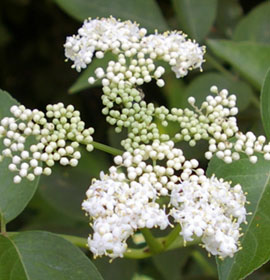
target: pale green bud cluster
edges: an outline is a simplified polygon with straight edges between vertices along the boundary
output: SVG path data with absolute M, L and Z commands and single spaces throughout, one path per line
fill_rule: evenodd
M 105 107 L 102 111 L 107 116 L 106 119 L 111 125 L 116 125 L 115 132 L 121 132 L 123 128 L 128 128 L 128 138 L 121 142 L 125 150 L 131 151 L 139 147 L 143 144 L 148 144 L 155 140 L 159 140 L 162 142 L 172 139 L 175 141 L 184 141 L 188 142 L 190 146 L 195 146 L 197 142 L 202 139 L 210 141 L 209 146 L 214 141 L 226 141 L 234 135 L 238 130 L 235 116 L 238 112 L 236 105 L 236 95 L 229 95 L 227 90 L 221 90 L 220 93 L 214 85 L 210 91 L 217 96 L 209 95 L 199 108 L 195 106 L 195 97 L 190 97 L 188 101 L 194 109 L 192 110 L 187 108 L 183 109 L 173 108 L 170 110 L 163 106 L 156 107 L 153 103 L 147 103 L 143 100 L 143 96 L 142 92 L 128 84 L 119 84 L 111 88 L 108 86 L 104 86 L 102 100 Z M 174 135 L 163 134 L 158 128 L 157 121 L 161 126 L 166 127 L 171 123 L 175 122 L 179 124 L 179 131 Z M 210 152 L 205 155 L 209 156 Z
M 0 140 L 2 137 L 3 146 L 6 147 L 2 150 L 1 161 L 6 157 L 12 159 L 8 169 L 18 173 L 14 178 L 14 183 L 20 183 L 23 177 L 31 181 L 41 174 L 50 175 L 52 171 L 51 168 L 57 161 L 62 165 L 78 166 L 78 162 L 81 157 L 81 153 L 78 149 L 80 144 L 86 145 L 86 150 L 93 151 L 93 140 L 92 135 L 95 129 L 91 128 L 85 129 L 85 124 L 80 118 L 80 112 L 75 110 L 71 104 L 65 108 L 62 102 L 54 105 L 48 105 L 46 114 L 36 109 L 33 110 L 27 109 L 22 105 L 19 106 L 15 105 L 10 108 L 13 117 L 6 117 L 1 120 L 0 124 Z M 36 143 L 31 145 L 27 145 L 27 139 L 32 136 L 36 139 Z

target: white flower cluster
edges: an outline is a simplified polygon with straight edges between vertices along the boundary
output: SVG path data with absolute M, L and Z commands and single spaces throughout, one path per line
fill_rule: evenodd
M 126 150 L 132 152 L 133 150 L 157 140 L 164 142 L 169 140 L 189 142 L 190 146 L 195 146 L 197 142 L 202 139 L 209 141 L 209 150 L 205 153 L 205 157 L 210 160 L 214 154 L 228 164 L 240 158 L 240 152 L 244 152 L 253 164 L 257 162 L 256 152 L 263 153 L 266 160 L 270 160 L 270 143 L 265 144 L 265 137 L 261 136 L 257 139 L 251 131 L 246 134 L 240 133 L 235 116 L 238 112 L 235 95 L 230 95 L 226 89 L 219 91 L 215 85 L 209 90 L 217 96 L 209 95 L 199 108 L 195 106 L 195 97 L 189 97 L 188 102 L 193 106 L 194 110 L 174 108 L 170 110 L 163 106 L 157 108 L 151 103 L 147 104 L 143 99 L 143 94 L 136 87 L 155 79 L 158 86 L 163 86 L 164 82 L 161 77 L 166 72 L 164 67 L 156 65 L 155 61 L 162 60 L 169 63 L 177 77 L 185 76 L 189 69 L 201 67 L 203 60 L 204 48 L 193 42 L 186 40 L 186 35 L 178 32 L 166 32 L 162 34 L 157 34 L 146 35 L 147 31 L 131 21 L 122 22 L 112 17 L 107 18 L 86 20 L 76 36 L 68 37 L 65 46 L 66 56 L 74 62 L 74 67 L 79 71 L 92 61 L 92 57 L 103 58 L 105 52 L 112 51 L 116 56 L 116 60 L 109 62 L 106 69 L 99 68 L 95 69 L 96 78 L 102 79 L 103 91 L 102 101 L 105 108 L 101 111 L 107 116 L 106 120 L 115 127 L 116 132 L 121 132 L 123 128 L 128 128 L 128 137 L 120 142 Z M 160 132 L 155 120 L 159 120 L 161 125 L 165 127 L 171 122 L 178 122 L 181 130 L 172 137 Z M 236 136 L 237 142 L 233 143 L 228 140 Z M 89 83 L 95 82 L 95 77 L 89 77 Z
M 239 184 L 231 187 L 229 183 L 214 177 L 209 179 L 204 177 L 197 180 L 193 180 L 185 181 L 178 185 L 172 192 L 170 201 L 173 207 L 171 213 L 176 222 L 180 223 L 182 229 L 181 234 L 185 241 L 192 241 L 194 235 L 200 237 L 207 251 L 214 255 L 218 255 L 222 258 L 229 256 L 231 257 L 238 251 L 240 232 L 239 228 L 241 223 L 246 221 L 246 211 L 245 207 L 246 199 Z
M 85 124 L 80 118 L 80 112 L 75 110 L 71 104 L 65 108 L 62 102 L 54 105 L 48 105 L 46 114 L 36 109 L 33 110 L 27 109 L 22 105 L 19 106 L 15 105 L 10 108 L 13 117 L 5 117 L 0 122 L 0 140 L 2 137 L 4 148 L 0 157 L 1 161 L 6 157 L 11 158 L 11 162 L 8 169 L 18 173 L 14 178 L 14 183 L 20 183 L 23 177 L 33 182 L 36 176 L 43 174 L 50 175 L 52 171 L 51 168 L 57 161 L 62 165 L 77 166 L 81 154 L 78 150 L 79 144 L 85 144 L 89 152 L 93 149 L 92 143 L 93 139 L 91 135 L 94 131 L 93 128 L 85 129 Z M 36 139 L 36 143 L 29 146 L 26 139 L 32 136 Z
M 164 210 L 159 208 L 159 204 L 155 202 L 157 195 L 156 191 L 149 182 L 140 183 L 133 180 L 129 185 L 126 179 L 124 173 L 118 173 L 111 168 L 109 176 L 101 173 L 100 180 L 93 181 L 91 187 L 87 192 L 87 198 L 82 205 L 83 209 L 94 219 L 92 227 L 94 231 L 93 235 L 88 238 L 89 247 L 95 256 L 98 256 L 106 254 L 112 258 L 118 257 L 122 257 L 127 248 L 126 239 L 133 234 L 136 229 L 147 226 L 148 228 L 159 227 L 162 229 L 166 228 L 168 224 L 168 219 Z
M 78 71 L 90 64 L 94 56 L 99 59 L 103 58 L 105 53 L 109 51 L 115 55 L 115 59 L 110 61 L 104 69 L 100 67 L 95 69 L 95 77 L 89 77 L 88 81 L 91 85 L 98 79 L 102 79 L 103 91 L 102 101 L 104 106 L 102 111 L 109 123 L 115 126 L 116 132 L 121 132 L 124 128 L 128 129 L 128 137 L 120 142 L 126 151 L 122 156 L 115 157 L 115 166 L 111 167 L 108 175 L 101 174 L 100 180 L 94 180 L 87 193 L 87 198 L 81 206 L 93 220 L 92 225 L 94 232 L 88 239 L 90 249 L 96 257 L 104 254 L 114 258 L 123 255 L 127 247 L 126 239 L 138 229 L 158 227 L 163 229 L 170 225 L 168 216 L 181 224 L 182 229 L 181 234 L 187 242 L 195 236 L 201 237 L 205 247 L 210 253 L 221 257 L 232 256 L 239 248 L 240 224 L 245 221 L 246 213 L 245 206 L 245 197 L 239 185 L 230 189 L 230 184 L 214 177 L 207 179 L 202 169 L 198 168 L 198 161 L 194 159 L 189 161 L 185 159 L 182 150 L 174 148 L 174 141 L 187 141 L 192 147 L 201 139 L 209 141 L 209 149 L 205 155 L 209 160 L 214 154 L 228 163 L 240 158 L 238 151 L 243 151 L 250 156 L 251 163 L 257 161 L 254 151 L 265 152 L 265 159 L 270 158 L 270 149 L 267 145 L 263 146 L 264 140 L 260 136 L 257 141 L 249 132 L 246 136 L 239 132 L 235 116 L 238 112 L 235 95 L 229 95 L 227 90 L 220 91 L 214 86 L 209 90 L 217 96 L 208 95 L 200 108 L 196 107 L 194 96 L 187 99 L 194 110 L 173 108 L 170 110 L 163 106 L 157 107 L 152 103 L 146 103 L 143 99 L 145 94 L 136 87 L 155 80 L 158 87 L 163 87 L 165 83 L 162 77 L 166 70 L 158 61 L 167 62 L 178 78 L 185 76 L 189 70 L 200 68 L 203 62 L 204 48 L 189 40 L 180 32 L 169 32 L 146 35 L 147 31 L 131 21 L 122 22 L 111 17 L 85 21 L 76 36 L 68 37 L 65 46 L 66 57 L 74 62 L 73 67 Z M 157 123 L 165 127 L 173 122 L 179 123 L 180 130 L 172 137 L 165 133 L 161 133 Z M 163 204 L 162 196 L 169 198 L 170 204 Z M 234 143 L 229 141 L 234 135 L 238 140 Z
M 174 148 L 173 141 L 162 143 L 156 140 L 152 145 L 145 145 L 143 149 L 135 149 L 133 153 L 126 152 L 121 156 L 116 156 L 114 160 L 116 165 L 111 167 L 107 176 L 101 173 L 100 180 L 94 180 L 86 194 L 88 198 L 82 203 L 83 208 L 93 221 L 92 225 L 94 232 L 88 239 L 89 248 L 95 256 L 107 255 L 112 258 L 122 257 L 127 248 L 126 240 L 138 229 L 158 227 L 163 230 L 170 224 L 168 216 L 172 216 L 176 222 L 181 224 L 182 228 L 181 233 L 186 241 L 190 241 L 193 235 L 201 236 L 206 248 L 210 253 L 219 255 L 223 257 L 232 255 L 238 250 L 239 224 L 245 220 L 245 197 L 239 185 L 231 189 L 229 183 L 220 181 L 215 178 L 207 179 L 202 169 L 198 168 L 198 160 L 186 160 L 181 149 Z M 162 202 L 161 197 L 168 197 L 171 201 L 172 208 Z M 221 235 L 231 243 L 226 246 L 218 239 Z M 197 222 L 202 222 L 198 226 Z M 200 216 L 201 220 L 197 221 Z
M 97 68 L 96 71 L 97 78 L 104 78 L 102 82 L 105 85 L 114 83 L 118 84 L 120 81 L 140 85 L 146 82 L 150 82 L 153 78 L 157 79 L 157 84 L 163 87 L 164 81 L 160 78 L 166 70 L 162 67 L 156 67 L 153 60 L 162 60 L 169 63 L 178 78 L 185 76 L 190 69 L 196 68 L 200 68 L 203 61 L 204 47 L 199 47 L 196 43 L 186 39 L 186 36 L 180 32 L 166 32 L 162 34 L 154 34 L 146 36 L 147 30 L 130 21 L 126 21 L 122 22 L 112 17 L 109 18 L 93 19 L 86 20 L 83 25 L 78 31 L 78 35 L 68 37 L 64 46 L 66 57 L 74 62 L 73 66 L 78 71 L 86 67 L 91 62 L 94 55 L 98 58 L 103 58 L 105 52 L 112 51 L 118 58 L 117 62 L 111 61 L 108 66 L 105 73 L 102 68 Z M 93 83 L 95 78 L 90 78 L 88 82 Z
M 129 21 L 122 22 L 112 17 L 108 18 L 96 19 L 88 19 L 79 30 L 78 35 L 74 36 L 68 37 L 65 46 L 65 56 L 74 62 L 73 66 L 79 71 L 87 66 L 91 62 L 94 55 L 98 58 L 103 58 L 105 52 L 110 51 L 116 55 L 116 59 L 110 61 L 105 69 L 98 67 L 95 71 L 96 77 L 89 77 L 89 83 L 94 83 L 96 79 L 102 79 L 103 91 L 102 101 L 105 107 L 102 112 L 107 116 L 107 121 L 111 124 L 116 126 L 116 132 L 120 132 L 123 128 L 129 128 L 130 132 L 127 139 L 121 142 L 126 151 L 131 151 L 139 147 L 141 142 L 147 144 L 155 140 L 165 141 L 169 141 L 169 136 L 165 134 L 160 135 L 157 125 L 154 122 L 154 118 L 160 119 L 165 127 L 168 123 L 165 117 L 169 112 L 165 107 L 157 108 L 152 104 L 146 104 L 143 100 L 143 94 L 135 87 L 150 82 L 154 79 L 159 87 L 165 86 L 162 77 L 165 72 L 165 68 L 159 65 L 159 61 L 167 62 L 178 78 L 187 75 L 188 71 L 194 68 L 201 68 L 201 64 L 203 63 L 204 47 L 199 47 L 198 44 L 190 40 L 186 40 L 186 35 L 179 32 L 166 32 L 162 34 L 153 34 L 146 36 L 147 31 L 136 24 Z

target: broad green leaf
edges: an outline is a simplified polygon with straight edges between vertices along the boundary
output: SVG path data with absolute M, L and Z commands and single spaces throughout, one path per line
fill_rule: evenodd
M 85 216 L 81 208 L 81 204 L 86 197 L 86 192 L 90 185 L 93 177 L 99 177 L 99 175 L 102 170 L 106 171 L 109 165 L 106 156 L 102 153 L 98 151 L 94 151 L 90 153 L 83 150 L 81 150 L 82 156 L 77 167 L 63 167 L 59 165 L 55 166 L 52 175 L 47 177 L 43 177 L 40 184 L 40 194 L 47 202 L 49 204 L 60 212 L 75 219 L 83 221 L 87 223 L 88 220 Z
M 214 32 L 225 36 L 231 38 L 233 34 L 233 31 L 235 27 L 243 13 L 242 7 L 241 6 L 238 0 L 219 0 L 218 3 L 217 13 L 216 20 L 216 24 L 217 30 Z
M 31 231 L 9 236 L 11 237 L 0 236 L 0 279 L 7 280 L 84 280 L 101 280 L 103 279 L 100 274 L 90 260 L 86 257 L 82 251 L 72 244 L 64 239 L 52 233 L 39 231 Z
M 102 257 L 104 258 L 98 258 L 94 260 L 93 259 L 93 264 L 97 267 L 98 271 L 103 275 L 104 280 L 123 280 L 128 280 L 132 279 L 133 275 L 138 271 L 138 264 L 137 260 L 131 259 L 119 258 L 115 259 L 112 263 L 110 263 L 108 258 Z
M 52 205 L 42 197 L 41 193 L 42 181 L 37 191 L 25 210 L 22 214 L 17 221 L 24 221 L 22 227 L 20 227 L 21 231 L 43 230 L 46 231 L 79 236 L 83 237 L 87 237 L 90 233 L 89 220 L 86 216 L 84 220 L 82 220 L 81 216 L 79 220 L 74 214 L 74 218 L 68 214 L 70 213 L 64 213 L 63 208 L 61 212 Z M 76 206 L 80 207 L 80 203 Z M 80 214 L 83 214 L 82 210 Z M 72 199 L 70 202 L 72 203 Z
M 251 42 L 235 42 L 228 40 L 207 40 L 207 44 L 212 51 L 218 56 L 234 67 L 242 76 L 248 80 L 259 90 L 260 90 L 263 80 L 270 63 L 270 45 L 263 44 Z
M 253 213 L 247 216 L 248 225 L 242 225 L 244 236 L 240 239 L 242 248 L 233 258 L 227 258 L 223 261 L 217 260 L 220 280 L 238 280 L 243 279 L 270 259 L 270 234 L 269 236 L 270 228 L 270 162 L 264 160 L 262 155 L 258 155 L 258 162 L 255 164 L 250 163 L 246 156 L 242 156 L 240 160 L 232 163 L 233 164 L 226 164 L 222 161 L 214 157 L 210 162 L 207 172 L 208 176 L 214 174 L 219 178 L 223 178 L 227 181 L 232 181 L 232 185 L 240 184 L 245 192 L 247 192 L 247 199 L 251 204 L 246 205 L 247 211 Z
M 161 31 L 166 31 L 168 28 L 167 24 L 162 14 L 158 5 L 155 0 L 138 0 L 134 1 L 120 0 L 113 0 L 115 1 L 107 0 L 55 0 L 56 3 L 66 12 L 77 20 L 82 21 L 90 17 L 106 17 L 113 16 L 117 18 L 121 18 L 123 20 L 128 20 L 135 21 L 150 31 L 157 29 Z
M 100 86 L 101 84 L 101 80 L 98 80 L 92 85 L 88 83 L 88 78 L 92 76 L 95 77 L 95 76 L 94 72 L 96 68 L 100 67 L 106 70 L 108 62 L 112 60 L 115 60 L 115 56 L 110 53 L 106 53 L 103 59 L 94 59 L 90 65 L 85 69 L 76 81 L 69 89 L 69 93 L 73 94 L 85 89 L 90 88 L 96 86 Z
M 240 21 L 235 30 L 233 36 L 233 40 L 238 41 L 250 41 L 264 43 L 270 43 L 270 2 L 265 1 L 259 5 L 255 8 L 251 10 L 251 12 Z
M 250 103 L 252 95 L 252 90 L 250 86 L 246 83 L 236 78 L 235 79 L 231 79 L 227 77 L 222 74 L 214 73 L 206 73 L 202 74 L 193 80 L 186 89 L 186 93 L 187 97 L 191 96 L 195 97 L 196 101 L 196 105 L 200 107 L 203 101 L 205 101 L 206 96 L 210 95 L 210 87 L 215 84 L 219 89 L 219 90 L 223 89 L 227 89 L 231 94 L 235 94 L 237 97 L 237 105 L 240 110 L 244 110 Z
M 5 91 L 0 89 L 0 119 L 2 119 L 4 117 L 9 116 L 7 117 L 11 116 L 10 109 L 11 106 L 15 105 L 19 105 L 19 104 L 15 99 L 11 97 L 9 93 Z
M 261 92 L 261 110 L 262 120 L 265 132 L 269 140 L 270 138 L 270 68 L 269 68 L 265 77 Z
M 0 219 L 3 217 L 6 223 L 12 220 L 20 214 L 26 206 L 31 199 L 34 194 L 38 186 L 39 176 L 33 181 L 24 180 L 19 184 L 14 184 L 13 182 L 14 172 L 8 171 L 8 166 L 10 163 L 10 158 L 5 158 L 0 164 Z M 10 107 L 15 104 L 19 103 L 6 92 L 0 89 L 0 120 L 4 117 L 12 115 L 9 111 Z M 1 151 L 5 148 L 0 138 L 0 149 Z M 34 143 L 32 139 L 27 144 Z
M 182 275 L 182 269 L 186 262 L 190 254 L 190 248 L 181 248 L 181 249 L 169 251 L 155 256 L 153 257 L 153 261 L 157 268 L 165 279 L 168 280 L 178 280 L 183 279 L 181 273 Z
M 186 33 L 193 39 L 200 41 L 205 38 L 205 37 L 209 32 L 213 24 L 216 17 L 217 7 L 217 0 L 199 0 L 201 1 L 193 0 L 172 0 L 174 9 L 176 13 L 179 24 L 181 29 Z

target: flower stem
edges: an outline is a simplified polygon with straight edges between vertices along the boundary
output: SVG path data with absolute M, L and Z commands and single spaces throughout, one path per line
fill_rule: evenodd
M 164 248 L 159 240 L 154 237 L 149 229 L 145 228 L 141 229 L 140 230 L 143 235 L 151 253 L 156 254 L 161 252 L 165 249 Z
M 104 144 L 97 142 L 95 142 L 95 141 L 91 143 L 94 147 L 95 148 L 97 149 L 113 155 L 120 155 L 124 152 L 122 150 L 114 148 Z
M 124 254 L 125 259 L 126 258 L 133 259 L 142 259 L 150 257 L 153 255 L 150 251 L 148 247 L 140 249 L 128 248 L 127 250 Z
M 207 275 L 211 276 L 216 277 L 216 272 L 215 268 L 211 265 L 199 251 L 195 250 L 191 252 L 191 254 L 196 261 L 207 274 Z
M 87 241 L 87 239 L 82 237 L 73 236 L 71 235 L 59 234 L 57 235 L 65 239 L 75 245 L 81 248 L 88 248 Z
M 7 231 L 6 233 L 6 225 L 5 220 L 2 214 L 1 215 L 0 219 L 1 217 L 1 234 L 6 235 Z
M 256 97 L 258 96 L 254 94 L 256 93 L 252 94 L 251 99 L 253 104 L 256 108 L 260 110 L 261 108 L 260 102 L 258 97 Z
M 174 228 L 165 238 L 164 243 L 164 247 L 167 248 L 174 242 L 179 235 L 179 233 L 181 229 L 180 224 L 177 224 Z

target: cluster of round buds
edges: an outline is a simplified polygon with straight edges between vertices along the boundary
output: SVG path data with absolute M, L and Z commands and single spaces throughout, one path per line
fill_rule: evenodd
M 186 160 L 181 149 L 177 148 L 174 148 L 174 143 L 171 141 L 161 143 L 157 139 L 150 145 L 144 145 L 139 149 L 135 149 L 132 153 L 126 152 L 121 156 L 116 156 L 114 160 L 118 167 L 125 168 L 128 180 L 136 180 L 141 183 L 150 182 L 157 192 L 158 196 L 166 196 L 180 180 L 187 180 L 194 177 L 191 176 L 203 176 L 204 172 L 202 168 L 198 168 L 199 164 L 196 159 Z
M 156 123 L 154 122 L 154 118 L 163 119 L 164 117 L 164 110 L 168 111 L 164 106 L 161 111 L 155 107 L 153 103 L 147 103 L 142 100 L 142 96 L 140 91 L 129 86 L 124 89 L 115 87 L 112 91 L 109 87 L 103 87 L 104 95 L 102 96 L 102 100 L 105 107 L 102 111 L 103 114 L 107 115 L 106 120 L 112 125 L 116 125 L 115 132 L 121 132 L 123 128 L 129 128 L 128 138 L 123 140 L 121 143 L 125 150 L 130 151 L 140 147 L 141 142 L 147 144 L 153 142 L 154 140 L 167 141 L 169 140 L 169 135 L 160 133 Z M 122 109 L 119 109 L 119 105 L 122 105 Z
M 96 71 L 97 78 L 104 78 L 103 84 L 112 82 L 117 84 L 121 81 L 127 81 L 131 83 L 140 85 L 145 82 L 150 82 L 152 78 L 157 79 L 158 86 L 163 86 L 164 82 L 160 77 L 164 74 L 164 67 L 158 67 L 154 64 L 154 60 L 162 60 L 169 63 L 178 78 L 185 76 L 190 69 L 196 68 L 200 68 L 203 61 L 204 47 L 199 47 L 196 43 L 186 39 L 186 35 L 179 32 L 166 32 L 162 34 L 154 34 L 146 36 L 147 30 L 144 28 L 139 28 L 138 24 L 127 21 L 123 22 L 112 17 L 108 18 L 94 19 L 87 19 L 78 31 L 78 35 L 67 37 L 65 45 L 65 53 L 66 57 L 74 62 L 73 66 L 78 71 L 86 67 L 91 62 L 94 55 L 98 58 L 103 58 L 105 52 L 110 51 L 118 56 L 118 62 L 111 61 L 105 71 L 99 67 Z M 94 77 L 88 81 L 94 82 Z
M 236 106 L 236 95 L 228 95 L 228 91 L 224 89 L 219 92 L 215 86 L 211 87 L 211 92 L 217 96 L 208 95 L 199 109 L 195 104 L 195 98 L 191 96 L 188 100 L 194 110 L 173 108 L 169 111 L 165 106 L 155 107 L 153 103 L 147 103 L 143 101 L 140 91 L 130 86 L 125 89 L 115 87 L 111 90 L 108 86 L 103 88 L 104 92 L 102 99 L 105 107 L 102 112 L 107 116 L 107 121 L 111 124 L 116 126 L 116 132 L 121 131 L 123 127 L 129 128 L 128 138 L 122 141 L 124 148 L 130 151 L 138 147 L 142 144 L 147 144 L 157 139 L 161 141 L 167 141 L 171 138 L 166 134 L 161 134 L 156 123 L 153 121 L 159 120 L 160 124 L 165 127 L 170 123 L 175 122 L 179 123 L 180 129 L 172 138 L 176 141 L 188 141 L 190 146 L 195 146 L 197 142 L 202 139 L 209 141 L 210 148 L 206 155 L 209 160 L 212 155 L 213 147 L 212 142 L 227 143 L 230 138 L 238 131 L 235 115 L 237 114 L 238 110 Z M 115 105 L 120 104 L 124 107 L 121 109 Z
M 209 161 L 215 153 L 219 158 L 223 158 L 225 162 L 230 163 L 234 159 L 239 159 L 239 155 L 232 152 L 233 144 L 229 140 L 238 134 L 239 129 L 237 123 L 236 116 L 238 112 L 238 108 L 236 106 L 236 96 L 232 94 L 230 96 L 226 88 L 219 91 L 216 86 L 212 86 L 209 90 L 217 96 L 208 95 L 200 107 L 195 106 L 195 97 L 189 97 L 188 100 L 189 104 L 193 107 L 193 110 L 172 108 L 170 113 L 165 116 L 165 121 L 175 121 L 179 123 L 181 129 L 174 137 L 175 141 L 179 141 L 183 140 L 189 142 L 190 146 L 195 146 L 197 141 L 203 139 L 209 141 L 209 149 L 205 154 L 205 156 Z
M 18 173 L 14 178 L 14 183 L 20 183 L 23 177 L 31 181 L 41 174 L 50 175 L 52 171 L 51 168 L 57 161 L 62 165 L 77 166 L 81 154 L 78 150 L 79 144 L 85 144 L 88 151 L 92 151 L 93 147 L 92 144 L 93 140 L 92 135 L 94 131 L 93 128 L 85 129 L 85 124 L 81 121 L 79 111 L 76 111 L 72 105 L 66 107 L 61 103 L 53 105 L 48 105 L 46 114 L 36 109 L 33 110 L 27 109 L 22 105 L 19 106 L 15 105 L 9 109 L 13 117 L 4 117 L 0 122 L 0 139 L 2 138 L 3 144 L 5 148 L 2 151 L 0 159 L 2 160 L 6 157 L 12 158 L 8 169 Z M 35 138 L 34 144 L 28 144 L 32 141 L 31 136 Z M 27 139 L 31 140 L 28 142 Z
M 248 133 L 237 132 L 235 135 L 236 141 L 234 142 L 216 143 L 212 138 L 209 148 L 219 158 L 223 160 L 227 163 L 231 163 L 233 161 L 240 159 L 240 154 L 242 153 L 248 156 L 250 162 L 254 164 L 257 162 L 258 158 L 256 154 L 263 154 L 265 160 L 270 160 L 270 142 L 266 142 L 266 137 L 262 135 L 257 137 L 253 134 L 255 133 L 249 131 Z
M 238 112 L 236 105 L 236 95 L 229 95 L 227 90 L 224 89 L 219 92 L 216 86 L 210 88 L 212 92 L 217 94 L 217 97 L 208 96 L 200 109 L 194 106 L 195 100 L 193 97 L 189 98 L 189 103 L 201 112 L 203 108 L 207 112 L 212 112 L 204 115 L 207 119 L 207 125 L 205 125 L 206 137 L 200 137 L 209 140 L 209 148 L 205 155 L 205 157 L 209 160 L 215 155 L 226 163 L 228 164 L 240 159 L 240 153 L 246 154 L 248 157 L 251 163 L 256 163 L 258 159 L 256 153 L 264 154 L 264 160 L 270 160 L 270 142 L 266 142 L 266 137 L 262 135 L 257 137 L 250 131 L 246 133 L 243 133 L 239 130 L 235 116 Z M 235 137 L 237 141 L 230 141 L 231 137 Z M 200 120 L 204 120 L 204 117 L 200 117 Z
M 219 92 L 216 86 L 212 86 L 209 90 L 217 96 L 208 95 L 199 109 L 195 104 L 195 97 L 189 97 L 188 101 L 195 111 L 184 110 L 184 114 L 185 121 L 183 118 L 177 119 L 182 129 L 180 133 L 175 136 L 177 140 L 186 140 L 191 141 L 190 144 L 195 145 L 197 140 L 203 139 L 207 140 L 212 139 L 218 142 L 225 142 L 235 134 L 238 130 L 238 128 L 235 116 L 238 112 L 236 105 L 236 96 L 232 94 L 230 96 L 226 89 L 224 89 Z M 189 135 L 191 137 L 185 137 L 185 135 Z
M 245 208 L 246 198 L 239 184 L 231 187 L 229 183 L 214 177 L 208 178 L 202 177 L 195 180 L 184 181 L 172 190 L 170 203 L 173 207 L 170 214 L 172 215 L 176 222 L 180 223 L 181 227 L 181 234 L 185 241 L 192 241 L 194 236 L 200 237 L 206 250 L 213 255 L 217 255 L 222 259 L 228 256 L 232 257 L 240 248 L 240 244 L 239 239 L 241 235 L 240 230 L 240 224 L 246 221 L 246 217 L 247 213 Z
M 113 258 L 122 257 L 127 248 L 127 240 L 137 229 L 157 227 L 164 230 L 170 223 L 168 217 L 172 216 L 176 223 L 180 223 L 182 227 L 181 233 L 186 241 L 192 240 L 192 235 L 202 236 L 206 248 L 210 253 L 219 255 L 223 257 L 233 254 L 237 249 L 229 251 L 231 244 L 236 244 L 240 235 L 239 226 L 245 219 L 245 198 L 239 185 L 231 189 L 229 183 L 213 178 L 207 180 L 202 169 L 198 168 L 198 160 L 186 160 L 181 150 L 174 147 L 174 143 L 170 141 L 162 143 L 156 140 L 150 145 L 145 145 L 143 149 L 135 149 L 132 153 L 127 152 L 114 158 L 115 166 L 110 167 L 108 176 L 101 173 L 100 180 L 94 180 L 86 193 L 87 199 L 83 202 L 82 207 L 93 221 L 92 226 L 94 233 L 88 237 L 88 246 L 95 256 L 107 255 Z M 221 233 L 231 242 L 225 253 L 224 245 L 219 239 Z M 161 198 L 170 197 L 170 203 L 168 206 Z M 201 217 L 201 229 L 196 227 Z M 216 211 L 218 217 L 212 217 Z M 232 220 L 237 218 L 237 223 Z M 215 251 L 213 246 L 218 246 Z

